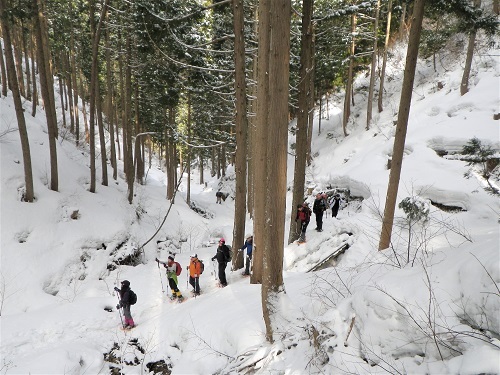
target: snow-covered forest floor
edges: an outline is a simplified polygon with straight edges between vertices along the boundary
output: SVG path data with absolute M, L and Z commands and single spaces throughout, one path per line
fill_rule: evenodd
M 185 178 L 166 222 L 140 255 L 140 263 L 131 256 L 158 230 L 169 207 L 165 189 L 165 174 L 155 158 L 143 186 L 137 185 L 133 205 L 127 203 L 123 173 L 107 187 L 98 184 L 96 194 L 89 193 L 89 157 L 85 147 L 76 148 L 67 129 L 61 129 L 58 141 L 59 192 L 49 191 L 50 166 L 46 123 L 42 109 L 34 119 L 29 115 L 31 104 L 24 101 L 33 167 L 36 201 L 31 204 L 20 202 L 24 183 L 23 161 L 12 97 L 0 97 L 1 223 L 0 321 L 1 325 L 0 374 L 127 374 L 160 373 L 185 374 L 221 374 L 240 373 L 279 374 L 375 374 L 379 373 L 444 374 L 500 374 L 500 320 L 499 197 L 488 193 L 478 166 L 472 168 L 459 157 L 462 147 L 475 137 L 500 154 L 499 123 L 492 118 L 499 110 L 500 50 L 482 43 L 475 56 L 469 94 L 459 96 L 463 57 L 444 53 L 438 56 L 437 72 L 430 61 L 418 61 L 398 202 L 409 196 L 428 210 L 428 219 L 409 228 L 404 211 L 398 208 L 392 248 L 380 253 L 377 249 L 389 172 L 386 165 L 391 153 L 404 64 L 404 46 L 391 51 L 383 112 L 375 114 L 372 129 L 365 131 L 366 77 L 357 78 L 355 103 L 347 137 L 343 136 L 341 124 L 342 92 L 330 96 L 319 128 L 318 113 L 315 117 L 312 166 L 307 169 L 306 181 L 313 194 L 306 199 L 312 204 L 315 193 L 340 191 L 348 196 L 348 204 L 335 219 L 328 213 L 321 233 L 314 231 L 314 217 L 309 225 L 306 245 L 292 244 L 284 248 L 285 287 L 289 300 L 281 313 L 290 320 L 273 345 L 266 343 L 259 285 L 251 285 L 240 271 L 228 272 L 228 288 L 217 289 L 212 258 L 219 237 L 232 238 L 234 175 L 232 167 L 220 181 L 209 177 L 205 185 L 198 185 L 199 176 L 192 174 L 191 200 L 206 213 L 202 217 L 185 204 L 186 188 Z M 171 303 L 164 270 L 157 267 L 155 256 L 166 261 L 169 251 L 178 253 L 175 259 L 186 267 L 193 252 L 207 265 L 201 281 L 202 296 L 191 297 L 185 269 L 180 276 L 180 291 L 189 298 L 182 304 Z M 131 312 L 138 326 L 133 331 L 122 331 L 114 287 L 126 278 L 139 297 Z M 314 272 L 307 272 L 344 244 L 349 246 L 337 260 Z M 220 189 L 230 195 L 220 206 L 215 203 L 215 192 Z M 287 194 L 286 229 L 291 216 L 291 193 Z M 289 188 L 293 183 L 293 159 L 290 155 L 288 174 Z M 489 181 L 498 188 L 498 174 Z M 253 232 L 249 218 L 246 233 Z

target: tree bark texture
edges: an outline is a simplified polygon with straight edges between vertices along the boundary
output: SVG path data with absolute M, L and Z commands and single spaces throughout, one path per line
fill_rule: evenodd
M 48 49 L 48 40 L 46 40 L 46 34 L 43 29 L 45 23 L 44 18 L 42 0 L 33 0 L 33 5 L 36 12 L 34 17 L 35 27 L 35 32 L 37 43 L 37 58 L 39 71 L 41 91 L 45 109 L 49 143 L 50 165 L 51 169 L 50 190 L 58 191 L 58 170 L 56 141 L 57 135 L 57 121 L 55 109 L 55 104 L 53 100 L 53 84 L 52 77 L 48 77 L 51 73 L 50 62 L 48 59 L 49 53 L 45 51 Z M 52 97 L 50 92 L 52 89 Z
M 309 83 L 312 77 L 313 68 L 312 64 L 313 46 L 313 28 L 312 19 L 314 0 L 304 0 L 302 14 L 301 44 L 298 101 L 298 114 L 297 119 L 295 156 L 294 173 L 294 179 L 290 226 L 289 231 L 288 243 L 291 243 L 299 238 L 299 230 L 295 219 L 297 211 L 297 206 L 302 204 L 304 200 L 305 175 L 308 144 L 308 127 L 313 125 L 309 123 L 309 97 L 314 94 L 309 91 L 310 87 Z
M 379 250 L 383 250 L 388 248 L 391 242 L 392 231 L 397 197 L 402 165 L 408 121 L 410 110 L 415 72 L 423 18 L 425 0 L 416 0 L 414 4 L 408 47 L 399 108 L 397 124 L 392 155 L 391 167 L 387 192 L 379 246 Z
M 6 68 L 4 60 L 4 54 L 0 52 L 0 72 L 2 83 L 2 87 L 1 92 L 3 97 L 7 96 L 7 90 L 8 84 L 7 77 Z M 0 51 L 4 49 L 2 49 L 2 43 L 3 43 L 0 39 Z
M 273 0 L 271 3 L 270 26 L 271 24 L 270 37 L 269 74 L 270 79 L 269 86 L 269 134 L 267 142 L 268 151 L 267 156 L 267 167 L 266 224 L 264 234 L 263 268 L 262 289 L 262 301 L 264 321 L 266 325 L 266 339 L 272 343 L 277 329 L 277 316 L 281 313 L 279 303 L 280 295 L 284 293 L 283 274 L 284 233 L 286 201 L 287 145 L 288 141 L 288 112 L 289 78 L 291 1 L 287 0 Z
M 391 26 L 392 10 L 392 4 L 393 0 L 389 0 L 387 7 L 388 7 L 387 12 L 387 24 L 386 28 L 384 48 L 383 57 L 383 61 L 380 76 L 380 83 L 378 97 L 378 111 L 381 112 L 383 111 L 383 105 L 384 85 L 386 69 L 388 47 L 389 43 Z
M 258 23 L 257 93 L 256 105 L 255 138 L 255 145 L 252 151 L 252 158 L 255 162 L 254 167 L 254 194 L 255 198 L 254 203 L 254 227 L 253 270 L 251 277 L 251 283 L 262 283 L 264 240 L 264 229 L 266 225 L 265 205 L 266 205 L 267 155 L 269 83 L 269 52 L 270 25 L 269 21 L 271 0 L 259 0 L 258 9 L 259 18 Z
M 26 123 L 16 74 L 14 58 L 12 50 L 12 44 L 10 34 L 10 29 L 7 15 L 5 9 L 5 0 L 0 0 L 0 20 L 3 39 L 5 44 L 4 48 L 6 60 L 6 68 L 11 84 L 11 88 L 15 109 L 22 150 L 25 182 L 25 186 L 24 201 L 29 202 L 33 202 L 34 198 L 34 193 L 32 169 L 30 149 Z
M 469 80 L 474 52 L 476 37 L 476 30 L 470 31 L 468 45 L 466 56 L 466 60 L 461 82 L 460 91 L 461 96 L 465 95 L 469 90 Z M 481 0 L 474 0 L 474 6 L 478 9 L 481 5 Z
M 355 36 L 357 20 L 356 14 L 351 14 L 351 39 L 349 61 L 349 65 L 346 85 L 344 103 L 343 124 L 343 128 L 344 136 L 348 136 L 347 129 L 347 124 L 350 116 L 351 108 L 351 99 L 353 88 L 353 77 L 354 61 L 355 47 L 356 45 Z
M 232 245 L 235 250 L 243 245 L 245 233 L 247 188 L 247 133 L 248 131 L 245 68 L 244 17 L 243 0 L 233 0 L 234 37 L 235 85 L 235 129 L 236 150 L 235 155 L 235 172 L 236 176 L 235 187 L 235 207 Z M 234 256 L 232 261 L 233 265 L 233 269 L 239 269 L 244 267 L 244 259 L 243 252 L 240 252 L 238 256 Z
M 374 90 L 376 74 L 376 64 L 378 53 L 378 27 L 380 4 L 380 0 L 378 0 L 376 6 L 374 20 L 374 36 L 372 57 L 370 75 L 369 91 L 368 95 L 367 104 L 367 115 L 366 130 L 369 130 L 372 119 L 373 98 L 374 94 Z

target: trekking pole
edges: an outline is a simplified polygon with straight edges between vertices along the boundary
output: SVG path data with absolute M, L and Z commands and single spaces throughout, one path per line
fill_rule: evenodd
M 215 281 L 216 280 L 218 279 L 216 270 L 215 266 L 215 262 L 216 261 L 212 260 L 212 266 L 214 271 L 213 272 Z
M 124 325 L 121 312 L 119 307 L 118 310 L 122 326 L 123 328 L 124 326 Z M 118 307 L 120 303 L 120 298 L 118 294 L 117 293 L 118 303 Z
M 159 262 L 157 262 L 157 265 L 159 270 L 160 276 L 160 280 L 162 288 L 162 292 L 165 293 L 165 292 L 162 280 L 161 270 L 159 266 Z
M 187 268 L 188 273 L 187 271 L 186 275 L 187 279 L 186 280 L 186 289 L 190 290 L 189 289 L 189 265 Z

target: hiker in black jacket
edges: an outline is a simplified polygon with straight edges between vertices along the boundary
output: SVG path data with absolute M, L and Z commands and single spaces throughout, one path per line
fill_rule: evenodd
M 315 213 L 316 217 L 316 225 L 317 225 L 315 229 L 319 232 L 323 231 L 322 230 L 323 218 L 323 214 L 327 207 L 324 199 L 321 193 L 318 193 L 314 202 L 313 207 L 313 212 Z
M 230 257 L 230 253 L 229 249 L 225 244 L 225 239 L 221 237 L 217 250 L 216 255 L 211 258 L 212 262 L 217 258 L 218 266 L 218 275 L 221 288 L 227 286 L 227 282 L 225 272 L 226 267 Z
M 115 307 L 118 309 L 123 308 L 123 312 L 125 319 L 125 323 L 124 328 L 133 328 L 135 325 L 134 321 L 131 315 L 130 308 L 131 304 L 130 299 L 131 294 L 130 287 L 130 283 L 127 279 L 121 282 L 121 289 L 116 287 L 114 289 L 120 294 L 120 299 L 119 304 Z

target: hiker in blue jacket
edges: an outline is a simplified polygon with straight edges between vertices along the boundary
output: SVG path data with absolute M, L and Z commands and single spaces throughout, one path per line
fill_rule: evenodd
M 242 275 L 250 275 L 250 265 L 252 257 L 253 243 L 253 236 L 248 236 L 250 237 L 247 237 L 244 244 L 240 249 L 240 251 L 243 251 L 244 249 L 248 250 L 246 251 L 245 264 L 245 270 Z

